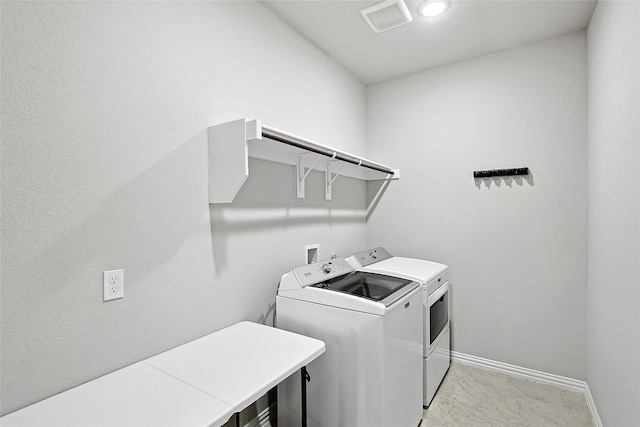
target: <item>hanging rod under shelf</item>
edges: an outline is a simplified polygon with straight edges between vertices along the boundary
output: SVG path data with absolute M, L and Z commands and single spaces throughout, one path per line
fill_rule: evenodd
M 306 142 L 302 141 L 298 141 L 271 133 L 267 131 L 262 131 L 262 136 L 269 139 L 312 152 L 334 159 L 344 161 L 359 166 L 364 167 L 392 175 L 394 174 L 394 170 L 381 165 L 378 165 L 364 159 L 359 159 L 350 157 L 341 153 Z

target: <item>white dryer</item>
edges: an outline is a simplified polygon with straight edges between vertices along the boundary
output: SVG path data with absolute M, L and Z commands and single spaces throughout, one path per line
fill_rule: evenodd
M 276 327 L 322 340 L 326 346 L 326 352 L 307 366 L 310 381 L 307 385 L 307 422 L 310 427 L 417 427 L 422 420 L 422 379 L 415 373 L 422 368 L 422 288 L 420 283 L 407 279 L 367 272 L 358 272 L 343 259 L 334 260 L 298 267 L 283 275 L 276 295 Z M 297 377 L 293 377 L 278 386 L 278 421 L 281 426 L 300 425 L 300 385 Z
M 356 253 L 346 259 L 350 265 L 360 271 L 387 274 L 420 282 L 423 286 L 423 319 L 424 325 L 423 346 L 424 350 L 423 359 L 423 403 L 425 407 L 429 406 L 450 365 L 449 293 L 448 269 L 447 265 L 419 259 L 393 256 L 382 247 Z

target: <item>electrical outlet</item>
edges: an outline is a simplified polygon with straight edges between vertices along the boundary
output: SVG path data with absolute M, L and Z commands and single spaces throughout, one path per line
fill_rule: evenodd
M 104 301 L 107 301 L 115 299 L 119 299 L 124 297 L 124 270 L 122 269 L 116 270 L 104 271 L 103 275 L 103 279 Z

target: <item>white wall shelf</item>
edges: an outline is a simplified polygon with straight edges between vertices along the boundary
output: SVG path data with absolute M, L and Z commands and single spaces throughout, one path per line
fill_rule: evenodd
M 245 118 L 208 127 L 209 183 L 209 203 L 231 203 L 249 175 L 249 157 L 293 165 L 297 168 L 296 194 L 298 198 L 305 198 L 305 181 L 311 170 L 318 170 L 325 173 L 325 199 L 331 201 L 332 185 L 338 176 L 345 176 L 365 180 L 387 180 L 399 178 L 399 170 L 302 138 L 262 124 L 259 120 L 249 120 Z

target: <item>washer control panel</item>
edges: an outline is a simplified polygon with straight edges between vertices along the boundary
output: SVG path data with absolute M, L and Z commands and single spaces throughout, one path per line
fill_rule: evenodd
M 356 270 L 348 264 L 344 258 L 336 258 L 326 261 L 324 261 L 299 267 L 293 269 L 293 272 L 299 282 L 303 287 L 318 283 Z
M 370 249 L 364 251 L 358 252 L 353 254 L 353 256 L 360 265 L 360 266 L 364 267 L 369 265 L 392 257 L 392 255 L 382 247 Z

